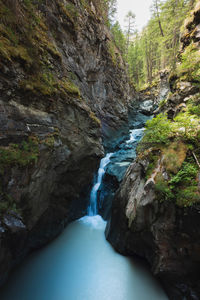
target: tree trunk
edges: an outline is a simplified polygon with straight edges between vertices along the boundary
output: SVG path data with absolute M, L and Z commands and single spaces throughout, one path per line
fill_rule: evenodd
M 156 12 L 159 26 L 160 30 L 161 36 L 164 37 L 164 34 L 161 23 L 158 9 L 158 5 L 157 0 L 155 0 Z

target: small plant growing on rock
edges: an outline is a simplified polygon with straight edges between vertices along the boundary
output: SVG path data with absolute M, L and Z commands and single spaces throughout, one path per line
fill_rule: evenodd
M 153 118 L 153 119 L 146 122 L 145 136 L 144 137 L 141 142 L 145 142 L 165 144 L 169 143 L 169 141 L 171 134 L 172 130 L 172 126 L 170 120 L 167 119 L 167 115 L 165 114 L 160 114 Z
M 178 72 L 186 79 L 192 81 L 200 82 L 200 49 L 199 51 L 193 43 L 191 44 L 190 44 L 182 54 L 182 62 L 178 67 Z

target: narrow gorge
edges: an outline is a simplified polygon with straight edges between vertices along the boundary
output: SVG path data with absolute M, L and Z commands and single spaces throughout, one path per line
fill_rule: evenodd
M 200 76 L 200 1 L 182 1 L 187 10 L 188 17 L 182 27 L 181 40 L 177 54 L 177 60 L 173 71 L 166 67 L 155 72 L 155 80 L 147 78 L 147 83 L 142 88 L 129 59 L 139 63 L 141 57 L 135 58 L 132 51 L 136 51 L 137 35 L 133 35 L 129 46 L 111 22 L 110 12 L 114 1 L 79 0 L 0 0 L 0 286 L 0 299 L 5 300 L 101 300 L 159 300 L 170 299 L 181 300 L 200 299 L 200 214 L 200 178 L 199 114 Z M 141 71 L 141 82 L 145 79 Z

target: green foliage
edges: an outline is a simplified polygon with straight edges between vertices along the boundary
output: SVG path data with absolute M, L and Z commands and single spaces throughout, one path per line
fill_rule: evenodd
M 14 200 L 10 195 L 3 193 L 1 193 L 1 196 L 2 198 L 0 202 L 0 217 L 4 215 L 5 213 L 9 211 L 13 211 L 20 214 L 20 210 L 18 209 L 16 204 Z
M 142 86 L 145 82 L 144 60 L 144 46 L 139 35 L 137 34 L 135 34 L 134 41 L 130 43 L 128 51 L 127 58 L 129 66 L 129 73 L 134 83 L 137 88 L 141 88 L 141 84 Z
M 185 162 L 184 162 L 182 167 L 180 171 L 175 175 L 172 177 L 169 183 L 172 189 L 176 187 L 178 185 L 186 185 L 195 184 L 195 182 L 198 170 L 197 169 L 195 165 Z
M 73 95 L 78 97 L 79 98 L 81 94 L 79 88 L 70 80 L 66 78 L 64 78 L 61 80 L 57 80 L 57 78 L 49 71 L 43 71 L 36 75 L 31 76 L 25 80 L 21 81 L 20 86 L 23 90 L 27 91 L 31 91 L 35 94 L 41 93 L 42 94 L 46 96 L 52 95 L 55 94 L 69 95 Z
M 196 48 L 196 47 L 193 43 L 189 45 L 182 54 L 181 57 L 182 61 L 177 70 L 178 70 L 179 74 L 186 80 L 200 82 L 200 50 Z
M 164 99 L 159 102 L 159 107 L 160 109 L 164 107 L 166 105 L 167 101 L 167 99 Z
M 1 197 L 0 202 L 0 217 L 4 215 L 5 213 L 9 211 L 13 211 L 17 213 L 20 213 L 20 210 L 18 209 L 16 204 L 13 198 L 8 194 L 4 193 L 2 188 L 0 185 L 0 199 Z
M 117 0 L 104 0 L 104 4 L 106 16 L 106 22 L 109 27 L 114 23 L 116 12 L 117 14 Z
M 151 82 L 157 76 L 159 71 L 163 69 L 170 69 L 174 71 L 177 60 L 177 55 L 180 43 L 180 30 L 186 15 L 192 8 L 189 0 L 167 0 L 165 1 L 158 1 L 158 8 L 154 5 L 152 8 L 152 16 L 147 26 L 145 27 L 140 35 L 136 34 L 132 35 L 128 51 L 128 62 L 130 67 L 129 72 L 137 87 L 140 88 L 146 82 Z
M 167 119 L 167 115 L 165 114 L 160 114 L 151 120 L 149 120 L 146 122 L 146 126 L 144 138 L 143 137 L 142 142 L 156 143 L 159 144 L 167 144 L 169 141 L 172 131 L 172 126 L 170 120 Z
M 198 170 L 196 166 L 194 163 L 186 162 L 184 162 L 181 169 L 177 174 L 173 176 L 169 182 L 169 185 L 171 190 L 175 196 L 176 202 L 177 205 L 186 207 L 195 204 L 195 203 L 200 201 L 200 195 L 199 193 L 197 180 Z
M 126 40 L 119 23 L 118 21 L 114 23 L 115 24 L 111 26 L 111 31 L 113 35 L 116 45 L 123 55 L 125 52 Z
M 172 200 L 174 197 L 174 196 L 171 190 L 168 186 L 167 180 L 166 182 L 163 178 L 159 178 L 161 179 L 158 179 L 155 185 L 155 190 L 158 201 L 159 199 L 162 203 L 162 201 Z
M 98 119 L 94 113 L 94 112 L 91 111 L 89 115 L 93 122 L 97 124 L 99 127 L 101 125 L 101 121 Z
M 79 99 L 81 95 L 81 93 L 77 85 L 68 79 L 62 79 L 64 80 L 59 80 L 56 85 L 58 89 L 58 91 L 60 91 L 64 93 L 65 95 L 67 92 L 68 96 L 70 94 L 78 97 Z
M 54 135 L 49 135 L 49 136 L 44 139 L 46 140 L 43 140 L 43 144 L 50 148 L 53 148 L 55 143 L 55 140 Z
M 177 202 L 176 200 L 177 205 L 182 207 L 182 206 L 186 207 L 194 205 L 195 203 L 199 203 L 200 201 L 200 196 L 199 192 L 197 188 L 197 186 L 189 186 L 189 187 L 182 189 L 184 190 L 179 190 L 177 194 Z
M 159 156 L 158 155 L 154 154 L 151 152 L 148 158 L 149 162 L 148 168 L 147 169 L 145 178 L 148 179 L 152 174 L 152 173 L 154 170 L 158 161 Z
M 182 113 L 180 113 L 176 116 L 174 120 L 175 122 L 173 125 L 173 127 L 174 131 L 178 133 L 179 135 L 183 135 L 186 138 L 190 138 L 194 135 L 197 128 L 198 123 L 198 119 L 194 118 L 196 117 L 190 115 L 186 112 Z
M 174 201 L 178 206 L 182 206 L 186 207 L 194 205 L 196 203 L 200 202 L 200 193 L 198 187 L 197 181 L 197 177 L 198 171 L 196 166 L 192 163 L 184 162 L 182 166 L 181 170 L 179 170 L 177 174 L 171 177 L 171 180 L 168 181 L 163 178 L 161 174 L 156 180 L 155 189 L 157 199 L 161 201 Z
M 111 41 L 106 42 L 108 43 L 108 50 L 110 54 L 112 60 L 115 66 L 117 63 L 117 61 L 116 48 L 113 42 Z
M 62 12 L 65 16 L 67 16 L 74 25 L 76 28 L 78 24 L 77 22 L 78 12 L 76 7 L 73 3 L 69 2 L 68 2 L 64 4 L 63 2 L 59 2 L 59 5 Z
M 38 145 L 38 141 L 37 139 L 33 137 L 29 137 L 28 141 L 24 141 L 20 144 L 11 144 L 10 143 L 8 147 L 0 147 L 0 173 L 3 174 L 5 169 L 9 166 L 13 166 L 17 165 L 21 167 L 24 167 L 30 164 L 37 162 L 37 160 L 39 153 Z
M 200 103 L 199 105 L 193 106 L 192 105 L 189 109 L 189 113 L 197 115 L 199 118 L 200 116 Z

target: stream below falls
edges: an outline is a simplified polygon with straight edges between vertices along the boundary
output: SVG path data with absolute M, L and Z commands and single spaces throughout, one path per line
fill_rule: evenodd
M 98 213 L 98 193 L 101 186 L 104 175 L 109 164 L 113 164 L 111 169 L 115 169 L 115 165 L 127 168 L 135 154 L 134 152 L 138 141 L 142 137 L 143 128 L 139 129 L 132 129 L 130 132 L 130 137 L 117 152 L 108 154 L 103 158 L 90 195 L 90 205 L 88 209 L 88 215 L 70 224 L 56 239 L 46 246 L 30 255 L 11 275 L 0 293 L 0 300 L 164 300 L 168 299 L 160 285 L 152 275 L 147 265 L 141 260 L 134 258 L 125 257 L 117 253 L 106 240 L 104 234 L 106 223 Z M 125 152 L 129 154 L 124 155 Z

